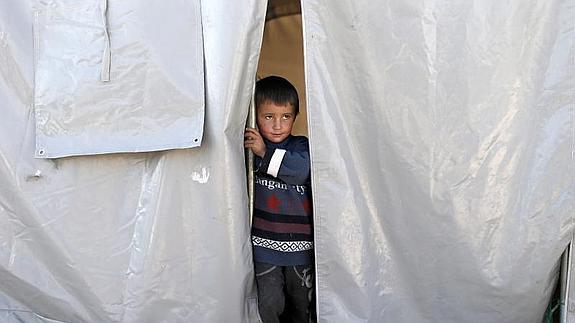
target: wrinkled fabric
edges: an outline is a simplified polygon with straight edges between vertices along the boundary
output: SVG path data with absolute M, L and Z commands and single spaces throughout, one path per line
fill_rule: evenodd
M 348 0 L 343 1 L 303 0 L 307 102 L 312 160 L 319 322 L 541 322 L 555 285 L 560 257 L 571 236 L 575 206 L 575 60 L 575 8 L 572 1 L 382 1 Z
M 36 129 L 36 157 L 43 158 L 126 152 L 139 152 L 196 147 L 201 145 L 204 125 L 204 63 L 200 0 L 167 3 L 160 0 L 136 1 L 89 0 L 85 1 L 55 0 L 48 2 L 36 2 L 34 8 L 34 55 L 35 77 L 34 97 Z
M 574 8 L 570 0 L 498 2 L 494 0 L 454 3 L 435 1 L 332 1 L 310 0 L 303 2 L 307 93 L 314 197 L 317 299 L 319 322 L 540 322 L 556 282 L 560 255 L 573 233 L 575 131 Z M 242 137 L 261 41 L 266 6 L 260 2 L 201 1 L 205 80 L 205 128 L 201 147 L 174 151 L 73 157 L 49 160 L 33 158 L 35 150 L 33 11 L 51 1 L 0 1 L 0 298 L 0 322 L 257 322 L 249 232 Z M 114 82 L 112 50 L 110 82 Z M 109 10 L 120 2 L 109 0 Z
M 254 80 L 265 15 L 265 4 L 253 1 L 234 4 L 227 1 L 201 1 L 203 51 L 211 53 L 205 56 L 205 128 L 201 147 L 160 152 L 114 154 L 48 159 L 34 159 L 35 147 L 33 37 L 34 9 L 50 2 L 11 0 L 0 2 L 0 275 L 0 322 L 258 322 L 249 228 L 242 137 Z M 115 5 L 127 8 L 129 2 L 109 0 L 109 8 L 112 13 Z M 111 18 L 112 49 L 116 32 Z M 176 37 L 184 42 L 187 34 L 181 31 Z M 114 50 L 110 83 L 114 82 Z M 152 17 L 166 22 L 177 17 Z M 167 72 L 166 67 L 157 67 L 159 72 Z

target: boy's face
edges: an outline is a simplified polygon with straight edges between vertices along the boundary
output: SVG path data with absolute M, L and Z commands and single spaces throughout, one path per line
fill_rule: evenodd
M 279 143 L 285 140 L 291 133 L 295 118 L 294 110 L 291 104 L 278 105 L 270 101 L 267 101 L 257 106 L 257 122 L 260 133 L 264 138 L 273 143 Z

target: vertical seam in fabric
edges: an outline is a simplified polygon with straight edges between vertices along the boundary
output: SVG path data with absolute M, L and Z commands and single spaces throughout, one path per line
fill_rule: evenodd
M 34 151 L 35 157 L 41 157 L 38 152 L 39 152 L 39 142 L 38 138 L 40 138 L 39 134 L 40 130 L 36 121 L 36 75 L 38 67 L 38 63 L 40 55 L 40 35 L 39 26 L 40 12 L 35 10 L 34 14 L 33 37 L 33 75 L 32 99 L 31 100 L 32 111 L 34 119 L 35 135 L 35 140 Z
M 317 184 L 314 157 L 314 146 L 313 135 L 314 127 L 313 122 L 315 121 L 310 112 L 313 107 L 310 103 L 311 101 L 311 93 L 309 83 L 310 78 L 309 74 L 310 70 L 309 66 L 308 25 L 307 13 L 306 8 L 310 7 L 308 0 L 300 0 L 300 8 L 302 24 L 302 33 L 304 72 L 304 86 L 306 95 L 307 120 L 309 143 L 310 157 L 310 161 L 312 196 L 313 219 L 314 255 L 315 282 L 314 287 L 316 296 L 315 300 L 316 310 L 316 320 L 319 321 L 321 311 L 320 304 L 320 299 L 322 295 L 320 292 L 320 271 L 318 267 L 320 257 L 321 238 L 320 229 L 322 225 L 321 212 L 319 212 L 320 200 L 317 191 Z
M 102 19 L 104 34 L 104 47 L 103 51 L 101 71 L 100 80 L 103 82 L 109 82 L 110 80 L 111 58 L 110 37 L 108 29 L 108 0 L 102 0 L 101 7 L 101 11 Z

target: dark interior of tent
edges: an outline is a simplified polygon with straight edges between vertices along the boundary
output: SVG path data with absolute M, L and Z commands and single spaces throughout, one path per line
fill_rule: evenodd
M 305 90 L 302 27 L 301 10 L 300 1 L 288 0 L 269 0 L 261 50 L 257 74 L 258 78 L 262 78 L 270 75 L 276 75 L 281 76 L 289 80 L 297 89 L 300 100 L 300 113 L 297 118 L 294 127 L 294 134 L 299 135 L 307 135 L 306 99 Z

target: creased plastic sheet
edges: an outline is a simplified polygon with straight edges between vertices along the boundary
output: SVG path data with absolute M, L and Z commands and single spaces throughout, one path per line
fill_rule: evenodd
M 248 223 L 245 173 L 242 137 L 255 73 L 265 14 L 265 5 L 258 1 L 202 1 L 202 15 L 205 56 L 206 94 L 206 122 L 204 140 L 200 148 L 159 152 L 73 157 L 49 160 L 33 158 L 35 146 L 33 103 L 33 10 L 36 2 L 9 0 L 0 3 L 0 322 L 255 322 L 257 318 Z M 162 17 L 167 21 L 176 17 Z M 185 40 L 186 33 L 178 35 Z M 109 1 L 112 6 L 119 1 Z
M 556 281 L 560 256 L 572 234 L 575 209 L 575 6 L 573 1 L 425 1 L 303 0 L 308 115 L 311 139 L 319 313 L 320 322 L 541 322 Z
M 567 299 L 565 304 L 560 304 L 565 306 L 564 309 L 565 310 L 564 314 L 562 313 L 566 323 L 571 323 L 575 322 L 575 292 L 573 286 L 575 286 L 575 277 L 573 273 L 575 269 L 575 261 L 573 261 L 573 255 L 575 254 L 572 246 L 569 250 L 569 258 L 565 259 L 566 260 L 562 264 L 568 263 L 565 265 L 570 269 L 564 272 L 565 276 L 564 279 L 567 283 L 565 286 L 565 292 L 567 295 Z M 575 234 L 572 238 L 572 241 L 575 241 Z M 565 260 L 562 257 L 562 261 Z M 560 276 L 561 280 L 563 277 Z
M 34 29 L 36 157 L 45 158 L 109 153 L 153 151 L 200 146 L 202 139 L 204 120 L 204 66 L 200 1 L 163 1 L 159 0 L 141 1 L 86 0 L 82 1 L 54 0 L 34 2 Z

